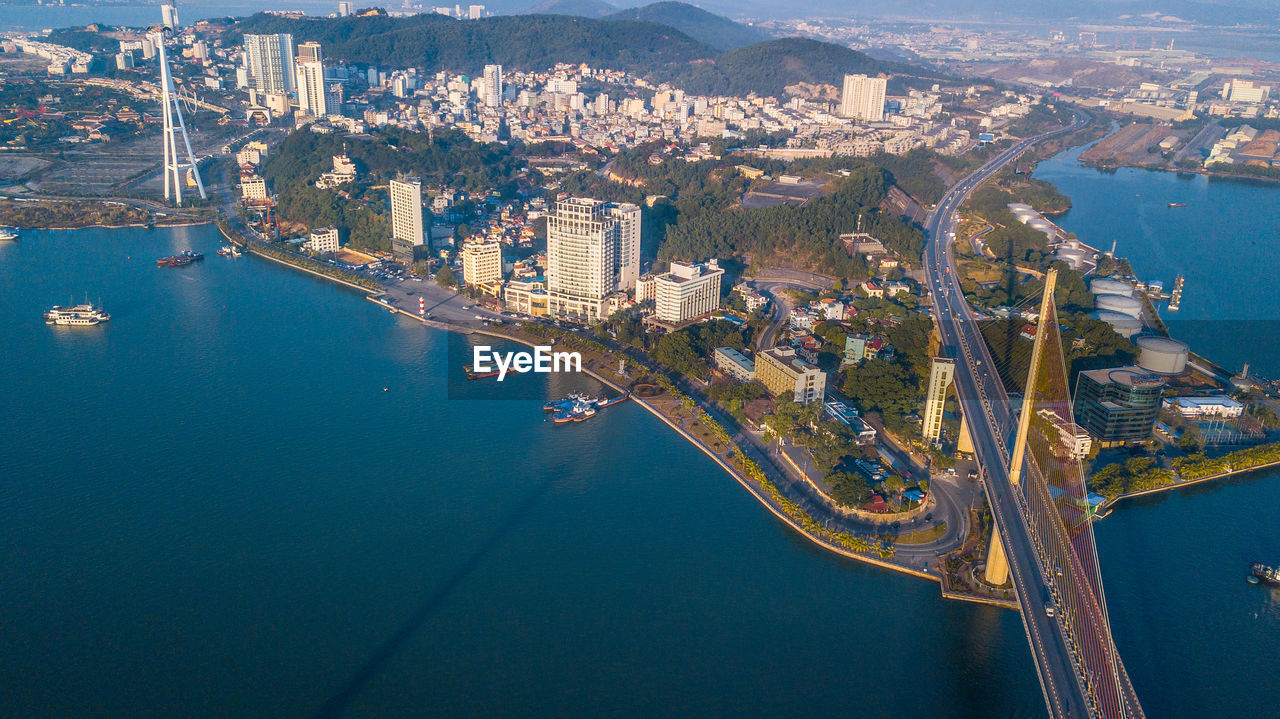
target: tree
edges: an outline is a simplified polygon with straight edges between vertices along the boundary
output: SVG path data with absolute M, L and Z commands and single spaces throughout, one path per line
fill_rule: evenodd
M 851 367 L 847 370 L 843 386 L 844 393 L 865 411 L 877 411 L 886 417 L 906 415 L 916 410 L 917 398 L 916 382 L 902 366 L 882 359 L 873 359 Z
M 831 489 L 831 496 L 838 504 L 849 507 L 855 507 L 865 503 L 869 499 L 872 492 L 871 488 L 861 474 L 842 470 L 836 470 L 827 475 L 826 480 Z
M 456 274 L 450 267 L 446 265 L 437 273 L 436 278 L 437 283 L 443 287 L 447 287 L 454 286 L 457 281 Z

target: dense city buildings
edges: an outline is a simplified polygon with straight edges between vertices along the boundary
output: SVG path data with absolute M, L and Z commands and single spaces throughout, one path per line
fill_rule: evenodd
M 1101 444 L 1110 445 L 1128 442 L 1141 442 L 1149 440 L 1160 409 L 1165 380 L 1139 367 L 1123 367 L 1084 371 L 1078 375 L 1074 404 L 1074 415 L 1077 423 L 1086 429 Z
M 826 373 L 798 356 L 796 349 L 789 347 L 778 347 L 757 352 L 755 366 L 755 376 L 773 395 L 802 403 L 821 402 L 825 394 Z

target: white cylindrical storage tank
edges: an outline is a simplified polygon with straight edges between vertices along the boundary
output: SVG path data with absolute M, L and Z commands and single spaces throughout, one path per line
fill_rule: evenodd
M 1189 355 L 1189 348 L 1185 343 L 1165 337 L 1153 336 L 1137 338 L 1136 343 L 1140 350 L 1138 365 L 1149 371 L 1160 374 L 1179 374 L 1185 370 Z
M 1112 311 L 1138 318 L 1142 317 L 1143 305 L 1141 301 L 1132 297 L 1116 295 L 1098 295 L 1095 299 L 1095 307 L 1100 310 Z
M 1098 311 L 1093 313 L 1096 318 L 1109 324 L 1116 333 L 1126 338 L 1130 338 L 1142 331 L 1143 327 L 1141 320 L 1128 315 L 1110 311 Z
M 1089 287 L 1090 291 L 1095 295 L 1114 295 L 1119 296 L 1132 297 L 1134 293 L 1134 287 L 1128 283 L 1118 280 L 1107 278 L 1096 278 L 1090 282 Z
M 1082 250 L 1067 248 L 1059 248 L 1055 253 L 1055 258 L 1065 262 L 1073 269 L 1079 269 L 1083 266 L 1085 254 Z

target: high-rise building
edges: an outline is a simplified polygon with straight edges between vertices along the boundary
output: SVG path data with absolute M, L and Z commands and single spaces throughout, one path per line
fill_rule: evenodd
M 1137 366 L 1083 371 L 1078 375 L 1073 414 L 1077 423 L 1104 445 L 1128 442 L 1141 442 L 1150 439 L 1159 411 L 1165 382 L 1163 378 Z
M 633 287 L 638 273 L 639 260 L 640 212 L 637 206 L 629 204 L 615 205 L 588 198 L 570 198 L 559 202 L 548 216 L 548 291 L 551 313 L 559 315 L 571 315 L 590 322 L 605 318 L 608 295 Z
M 174 4 L 167 2 L 161 5 L 162 15 L 162 23 L 164 27 L 173 30 L 178 28 L 179 24 L 179 20 L 177 10 Z
M 874 78 L 860 74 L 844 76 L 841 104 L 841 115 L 852 118 L 870 122 L 879 122 L 884 120 L 884 107 L 887 81 L 883 78 Z
M 925 440 L 932 443 L 939 442 L 942 423 L 944 406 L 948 391 L 953 381 L 955 366 L 955 359 L 935 357 L 932 361 L 922 431 Z
M 479 286 L 501 281 L 502 277 L 502 244 L 497 242 L 469 242 L 462 248 L 463 282 L 469 286 Z
M 468 6 L 468 13 L 467 17 L 472 20 L 480 19 L 484 14 L 485 10 L 485 6 L 480 4 L 473 4 Z
M 656 318 L 671 325 L 680 325 L 713 311 L 719 306 L 721 280 L 724 272 L 713 258 L 706 265 L 682 262 L 672 262 L 669 271 L 655 278 L 655 298 Z
M 423 244 L 423 219 L 421 195 L 421 184 L 418 178 L 392 179 L 389 184 L 390 201 L 392 220 L 392 239 L 406 242 L 416 247 Z
M 788 347 L 780 347 L 757 352 L 755 364 L 755 377 L 775 396 L 790 394 L 796 402 L 807 403 L 814 401 L 822 402 L 825 392 L 826 373 L 797 356 L 796 349 Z
M 245 62 L 251 87 L 259 92 L 277 94 L 287 94 L 295 91 L 295 64 L 292 35 L 285 33 L 268 35 L 244 34 L 244 46 Z
M 345 0 L 338 3 L 338 13 L 340 17 L 347 17 L 353 15 L 353 3 Z
M 484 81 L 482 102 L 486 107 L 497 107 L 501 105 L 503 91 L 502 70 L 502 65 L 486 65 L 483 74 Z
M 315 42 L 308 42 L 298 45 L 297 64 L 297 90 L 300 110 L 307 114 L 318 117 L 323 117 L 331 112 L 328 103 L 329 94 L 324 76 L 324 69 L 320 44 Z

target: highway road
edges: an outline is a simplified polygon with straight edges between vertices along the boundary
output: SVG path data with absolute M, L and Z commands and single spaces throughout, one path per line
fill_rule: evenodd
M 1061 624 L 1050 614 L 1053 598 L 1033 544 L 1025 517 L 1025 495 L 1009 481 L 1009 444 L 1016 420 L 969 305 L 962 292 L 951 253 L 959 208 L 974 190 L 1037 142 L 1077 130 L 1086 119 L 1078 113 L 1068 127 L 1017 142 L 951 188 L 927 217 L 925 226 L 929 239 L 924 258 L 927 282 L 934 301 L 934 312 L 941 334 L 944 351 L 958 360 L 955 380 L 960 403 L 970 428 L 996 525 L 1003 539 L 1022 616 L 1051 717 L 1086 717 L 1095 715 L 1080 683 Z

